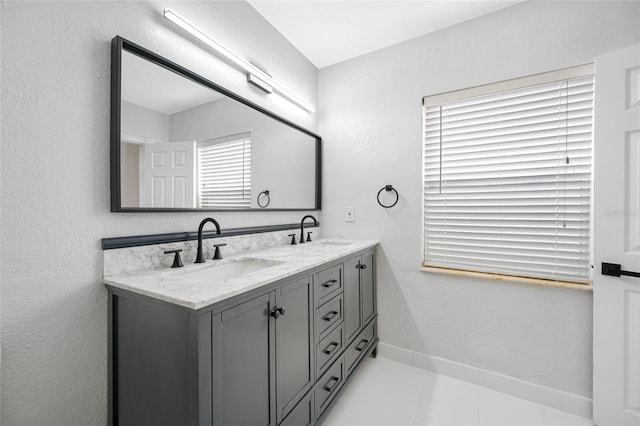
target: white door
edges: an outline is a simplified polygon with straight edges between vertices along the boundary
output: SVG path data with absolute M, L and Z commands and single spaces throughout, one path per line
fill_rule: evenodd
M 619 264 L 624 271 L 640 272 L 640 45 L 636 45 L 596 58 L 595 102 L 594 169 L 594 362 L 593 382 L 594 423 L 599 426 L 640 426 L 640 278 L 628 276 L 615 277 L 602 274 L 602 262 Z
M 140 207 L 185 208 L 195 208 L 195 142 L 170 142 L 168 143 L 152 143 L 144 146 L 143 164 L 141 168 Z

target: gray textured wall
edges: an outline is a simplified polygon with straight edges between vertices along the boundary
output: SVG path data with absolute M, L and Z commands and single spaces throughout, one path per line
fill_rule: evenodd
M 592 62 L 597 55 L 638 42 L 640 38 L 640 2 L 531 2 L 519 4 L 492 14 L 323 69 L 320 73 L 320 131 L 324 139 L 326 172 L 324 180 L 323 221 L 325 236 L 380 238 L 383 254 L 379 263 L 379 331 L 383 342 L 493 371 L 561 390 L 590 397 L 592 385 L 592 296 L 590 292 L 442 275 L 420 272 L 422 228 L 421 207 L 421 99 L 425 96 Z M 386 184 L 393 184 L 402 195 L 397 207 L 387 210 L 377 206 L 376 193 Z M 350 224 L 344 221 L 344 206 L 354 206 L 356 221 Z

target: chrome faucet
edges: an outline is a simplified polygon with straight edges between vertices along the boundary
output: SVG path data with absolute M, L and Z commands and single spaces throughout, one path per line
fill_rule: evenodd
M 198 238 L 197 254 L 196 259 L 194 263 L 204 263 L 205 261 L 203 255 L 203 245 L 202 240 L 203 228 L 206 223 L 209 222 L 213 223 L 215 226 L 217 235 L 221 235 L 221 231 L 219 223 L 215 219 L 211 218 L 206 218 L 201 221 L 200 225 L 199 225 L 197 238 Z
M 310 218 L 314 220 L 315 226 L 318 226 L 318 223 L 315 217 L 311 215 L 307 215 L 302 218 L 300 225 L 301 234 L 300 235 L 300 244 L 305 243 L 304 234 L 304 223 L 307 218 Z

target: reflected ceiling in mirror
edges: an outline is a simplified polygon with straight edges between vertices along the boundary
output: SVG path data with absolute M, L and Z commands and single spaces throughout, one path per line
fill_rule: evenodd
M 198 210 L 221 211 L 256 210 L 311 210 L 320 208 L 320 137 L 266 110 L 182 67 L 120 37 L 115 37 L 112 43 L 112 127 L 111 173 L 112 211 L 187 211 Z

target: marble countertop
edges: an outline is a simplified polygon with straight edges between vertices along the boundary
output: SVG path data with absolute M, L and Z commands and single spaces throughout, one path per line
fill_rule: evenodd
M 181 268 L 155 270 L 104 277 L 103 283 L 108 285 L 193 309 L 199 309 L 243 293 L 295 275 L 310 269 L 377 245 L 379 241 L 365 240 L 322 239 L 309 243 L 274 247 L 237 254 L 218 261 L 209 260 L 202 264 L 188 264 Z

